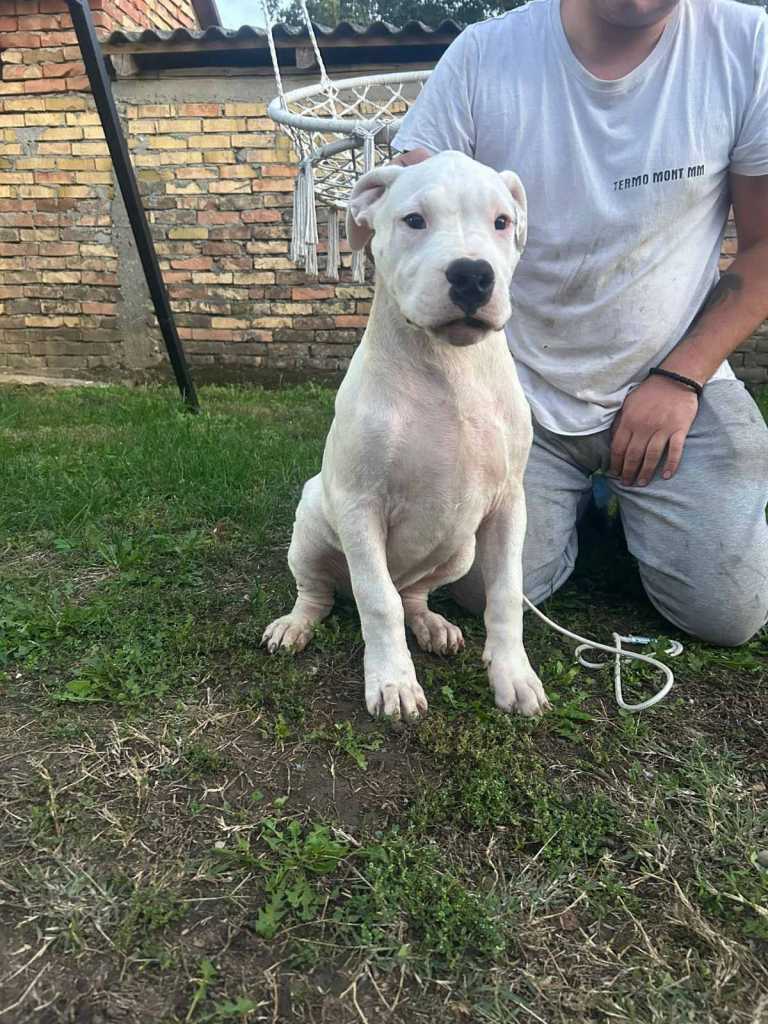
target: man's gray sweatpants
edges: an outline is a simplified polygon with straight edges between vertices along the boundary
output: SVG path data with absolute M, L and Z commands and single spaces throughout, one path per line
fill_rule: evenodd
M 768 525 L 765 518 L 768 499 L 768 429 L 754 401 L 739 381 L 727 380 L 707 384 L 676 475 L 665 482 L 658 471 L 646 487 L 626 487 L 618 479 L 606 478 L 611 492 L 617 497 L 629 551 L 635 556 L 646 593 L 659 612 L 677 627 L 715 645 L 736 646 L 750 639 L 768 620 Z M 557 435 L 534 423 L 535 437 L 525 477 L 528 524 L 524 553 L 524 590 L 531 601 L 537 605 L 557 590 L 572 573 L 577 553 L 577 520 L 589 500 L 592 473 L 609 470 L 610 431 L 577 437 Z M 477 566 L 451 589 L 457 601 L 478 612 L 484 603 L 481 579 Z

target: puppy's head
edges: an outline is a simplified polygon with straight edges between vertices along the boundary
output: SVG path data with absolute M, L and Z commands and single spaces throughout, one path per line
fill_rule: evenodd
M 378 274 L 406 319 L 441 341 L 467 346 L 502 328 L 510 316 L 509 286 L 526 240 L 526 197 L 521 181 L 511 170 L 498 173 L 460 153 L 445 152 L 419 164 L 406 167 L 386 166 L 360 177 L 350 197 L 347 214 L 347 235 L 352 249 L 359 250 L 370 241 Z

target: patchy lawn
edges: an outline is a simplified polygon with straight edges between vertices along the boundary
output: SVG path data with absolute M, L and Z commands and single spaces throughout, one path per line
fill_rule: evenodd
M 686 641 L 671 699 L 638 717 L 622 716 L 613 704 L 611 673 L 574 667 L 570 645 L 527 617 L 526 642 L 555 708 L 537 723 L 496 713 L 481 669 L 481 626 L 438 598 L 465 630 L 467 650 L 452 660 L 415 653 L 432 711 L 419 726 L 397 731 L 369 720 L 363 705 L 361 639 L 353 607 L 340 605 L 303 655 L 269 657 L 257 646 L 264 625 L 291 605 L 292 586 L 285 555 L 300 485 L 317 467 L 333 404 L 330 391 L 305 386 L 277 392 L 204 389 L 200 417 L 184 413 L 172 390 L 4 390 L 0 395 L 0 763 L 0 1020 L 2 1024 L 292 1022 L 437 1024 L 475 1022 L 764 1024 L 768 1019 L 768 795 L 765 769 L 768 704 L 768 635 L 734 651 Z M 602 639 L 617 631 L 673 635 L 644 601 L 635 569 L 609 527 L 592 524 L 607 543 L 587 550 L 576 578 L 546 608 L 562 623 Z M 635 669 L 633 695 L 643 694 L 650 678 Z

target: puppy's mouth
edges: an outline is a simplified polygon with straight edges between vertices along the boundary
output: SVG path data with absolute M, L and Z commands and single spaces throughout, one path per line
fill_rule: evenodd
M 406 322 L 412 327 L 426 331 L 437 340 L 441 340 L 457 347 L 472 346 L 489 334 L 502 330 L 503 326 L 476 316 L 466 315 L 449 319 L 436 324 L 418 323 L 406 317 Z
M 475 329 L 486 330 L 492 330 L 495 328 L 488 322 L 473 316 L 466 316 L 451 320 L 444 324 L 439 329 L 455 326 L 464 326 Z
M 454 318 L 432 328 L 430 332 L 456 346 L 460 347 L 472 345 L 483 339 L 486 335 L 499 329 L 496 325 L 478 317 L 466 315 L 462 317 Z

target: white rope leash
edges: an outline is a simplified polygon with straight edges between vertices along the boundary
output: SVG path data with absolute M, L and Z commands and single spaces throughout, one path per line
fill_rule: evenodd
M 623 636 L 613 632 L 614 647 L 589 640 L 562 627 L 546 616 L 523 595 L 523 600 L 527 607 L 554 630 L 580 643 L 575 652 L 575 657 L 582 666 L 590 668 L 603 668 L 603 663 L 587 661 L 583 656 L 583 652 L 590 650 L 598 650 L 615 655 L 614 666 L 614 687 L 616 700 L 620 708 L 629 712 L 638 712 L 654 706 L 666 697 L 674 685 L 674 676 L 670 668 L 656 658 L 623 649 L 622 642 L 638 645 L 646 645 L 653 642 L 650 638 L 638 636 Z M 624 700 L 621 671 L 621 657 L 646 662 L 661 672 L 665 678 L 665 683 L 659 691 L 647 700 L 631 705 Z M 668 657 L 677 657 L 683 652 L 683 646 L 677 641 L 671 641 L 666 651 Z

